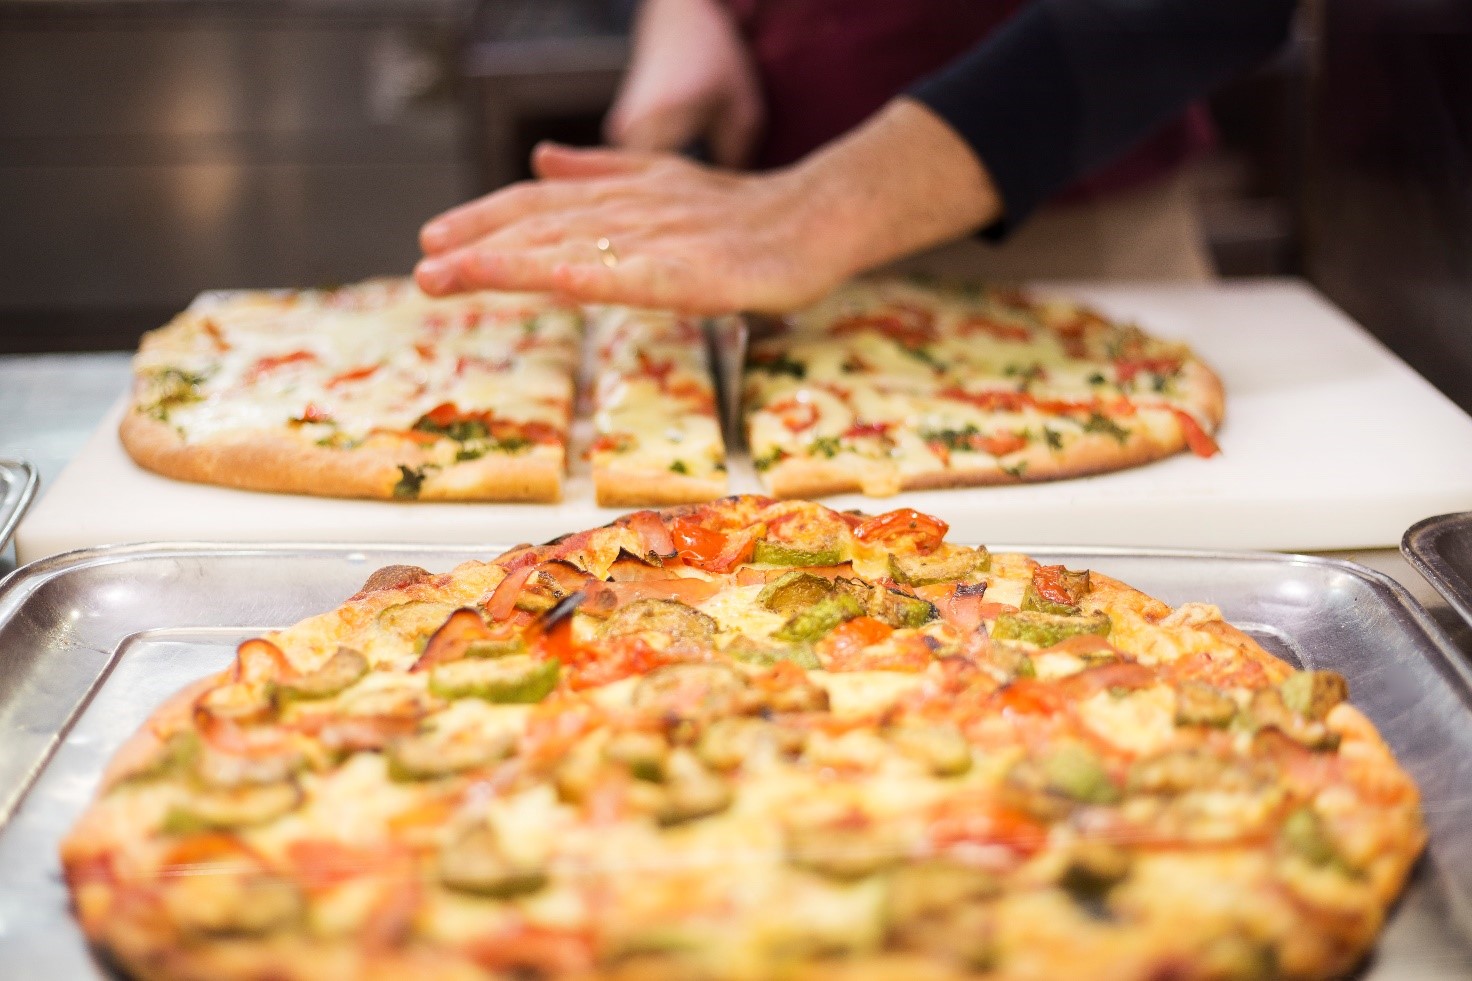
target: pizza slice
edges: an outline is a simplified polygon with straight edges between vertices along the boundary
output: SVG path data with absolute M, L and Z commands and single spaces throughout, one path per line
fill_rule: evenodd
M 428 299 L 406 280 L 377 280 L 337 289 L 240 292 L 207 296 L 144 340 L 134 363 L 134 400 L 121 425 L 121 442 L 138 464 L 169 477 L 255 490 L 401 500 L 560 500 L 581 328 L 579 308 L 544 296 L 482 293 L 446 300 Z
M 703 328 L 699 320 L 666 312 L 599 306 L 588 311 L 597 367 L 593 387 L 595 437 L 590 456 L 597 501 L 602 506 L 663 505 L 707 501 L 725 494 L 727 485 L 725 453 Z
M 907 489 L 1025 482 L 1073 477 L 1139 465 L 1188 449 L 1203 457 L 1218 452 L 1211 436 L 1223 414 L 1221 383 L 1186 346 L 1154 339 L 1134 325 L 1117 324 L 1086 308 L 1060 301 L 1035 301 L 1013 291 L 944 289 L 898 280 L 869 280 L 848 285 L 820 303 L 789 317 L 778 334 L 754 344 L 746 371 L 747 424 L 754 465 L 768 489 L 784 497 L 855 491 L 879 497 Z

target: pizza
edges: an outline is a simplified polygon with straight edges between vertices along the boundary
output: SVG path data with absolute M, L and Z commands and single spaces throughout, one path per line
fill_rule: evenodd
M 232 667 L 179 693 L 116 756 L 94 801 L 62 843 L 63 869 L 84 934 L 127 973 L 144 978 L 766 978 L 1221 979 L 1338 977 L 1367 954 L 1425 839 L 1416 789 L 1333 671 L 1292 669 L 1199 602 L 1171 607 L 1093 569 L 1073 569 L 945 541 L 946 523 L 906 508 L 875 516 L 751 496 L 626 515 L 611 524 L 436 574 L 412 567 L 383 568 L 339 608 L 241 643 Z
M 595 437 L 589 454 L 597 503 L 602 506 L 664 505 L 710 501 L 727 493 L 727 467 L 703 322 L 668 312 L 611 306 L 591 308 L 588 315 L 597 372 L 592 383 Z
M 583 316 L 578 306 L 537 295 L 480 293 L 448 300 L 430 300 L 408 281 L 387 278 L 336 289 L 264 291 L 206 295 L 170 323 L 145 336 L 135 360 L 133 399 L 119 429 L 123 445 L 138 464 L 169 477 L 255 490 L 398 500 L 503 500 L 554 501 L 561 498 Z
M 912 279 L 855 280 L 815 305 L 780 320 L 775 334 L 754 343 L 745 375 L 746 424 L 753 462 L 767 490 L 781 497 L 804 497 L 850 491 L 883 497 L 904 489 L 939 488 L 1061 479 L 1137 466 L 1188 449 L 1205 458 L 1218 452 L 1212 435 L 1223 418 L 1223 391 L 1217 376 L 1183 344 L 1153 338 L 1135 325 L 1112 321 L 1096 311 L 1062 299 L 1034 299 L 1016 290 L 944 287 Z

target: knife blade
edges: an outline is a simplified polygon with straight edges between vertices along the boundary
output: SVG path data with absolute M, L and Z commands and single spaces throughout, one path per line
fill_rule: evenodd
M 744 368 L 751 327 L 741 315 L 720 316 L 704 320 L 706 343 L 711 363 L 714 367 L 718 402 L 724 439 L 729 453 L 744 446 L 744 431 L 741 418 L 742 373 Z

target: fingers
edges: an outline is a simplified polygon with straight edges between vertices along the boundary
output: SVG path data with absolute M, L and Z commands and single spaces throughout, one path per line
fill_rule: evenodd
M 573 207 L 596 200 L 596 195 L 584 186 L 522 182 L 510 186 L 441 214 L 424 225 L 420 233 L 420 244 L 426 255 L 436 255 L 464 246 L 518 219 L 558 209 Z
M 532 166 L 534 173 L 543 178 L 571 180 L 629 175 L 645 171 L 668 157 L 664 154 L 600 148 L 575 148 L 542 141 L 532 152 Z

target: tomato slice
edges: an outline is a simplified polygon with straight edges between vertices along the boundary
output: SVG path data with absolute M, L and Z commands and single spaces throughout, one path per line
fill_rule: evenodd
M 1047 825 L 1016 809 L 985 798 L 969 799 L 958 797 L 943 802 L 938 808 L 930 827 L 930 837 L 939 849 L 968 844 L 1001 845 L 1025 858 L 1041 850 L 1047 842 L 1049 830 Z
M 907 544 L 923 554 L 934 551 L 943 542 L 950 526 L 945 521 L 910 508 L 903 508 L 890 511 L 863 522 L 854 531 L 855 537 L 862 541 L 891 546 L 897 546 Z
M 357 367 L 341 373 L 333 377 L 326 382 L 326 388 L 331 389 L 346 384 L 357 381 L 365 380 L 373 375 L 378 371 L 380 366 L 375 364 Z
M 882 642 L 893 633 L 893 628 L 870 616 L 860 616 L 839 625 L 818 643 L 816 650 L 820 655 L 839 660 L 849 656 L 869 646 Z
M 698 520 L 682 517 L 674 520 L 670 528 L 676 553 L 688 564 L 710 572 L 728 572 L 738 564 L 749 559 L 757 536 L 756 529 L 751 528 L 730 532 L 722 532 L 706 527 Z
M 247 683 L 284 680 L 295 676 L 297 672 L 280 648 L 262 638 L 250 638 L 239 645 L 232 671 L 234 680 Z
M 1204 458 L 1209 458 L 1219 453 L 1220 448 L 1213 438 L 1204 430 L 1193 416 L 1181 409 L 1171 407 L 1171 411 L 1176 418 L 1182 430 L 1187 445 L 1195 455 Z
M 1009 431 L 985 436 L 977 436 L 972 438 L 973 445 L 996 457 L 1000 457 L 1024 449 L 1028 444 L 1027 438 Z

